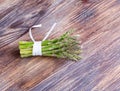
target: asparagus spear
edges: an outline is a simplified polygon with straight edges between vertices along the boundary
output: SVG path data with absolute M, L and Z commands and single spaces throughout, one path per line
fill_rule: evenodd
M 80 59 L 80 55 L 79 55 L 81 52 L 78 41 L 76 39 L 74 36 L 71 36 L 71 32 L 67 32 L 58 38 L 50 40 L 46 40 L 42 41 L 42 55 L 45 56 L 51 56 L 61 58 L 66 58 L 77 61 Z M 27 57 L 33 56 L 32 55 L 33 42 L 27 41 L 20 41 L 19 44 L 20 53 L 22 58 Z

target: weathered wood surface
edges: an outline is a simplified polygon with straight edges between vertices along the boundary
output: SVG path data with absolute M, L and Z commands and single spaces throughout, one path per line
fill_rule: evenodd
M 89 0 L 89 2 L 85 2 L 81 3 L 80 0 L 0 0 L 0 91 L 60 91 L 120 91 L 120 0 Z M 43 39 L 44 35 L 49 29 L 54 22 L 57 22 L 58 24 L 54 31 L 49 38 L 54 38 L 62 34 L 72 28 L 76 29 L 75 34 L 79 34 L 83 53 L 80 55 L 84 58 L 81 61 L 77 62 L 68 61 L 63 59 L 52 58 L 46 57 L 34 57 L 21 59 L 19 54 L 18 43 L 21 40 L 30 40 L 28 33 L 28 29 L 33 25 L 42 23 L 43 27 L 39 30 L 34 30 L 34 36 L 36 36 L 36 39 Z

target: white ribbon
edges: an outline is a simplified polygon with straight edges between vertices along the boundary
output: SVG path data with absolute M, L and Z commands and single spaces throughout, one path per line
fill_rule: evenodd
M 57 23 L 54 23 L 50 30 L 49 31 L 43 39 L 44 40 L 40 41 L 35 41 L 32 35 L 32 31 L 31 33 L 32 29 L 33 28 L 42 27 L 42 25 L 41 24 L 32 26 L 29 30 L 29 35 L 31 39 L 34 43 L 33 46 L 32 55 L 35 56 L 39 56 L 40 55 L 41 57 L 42 53 L 42 42 L 43 41 L 46 40 L 55 27 Z

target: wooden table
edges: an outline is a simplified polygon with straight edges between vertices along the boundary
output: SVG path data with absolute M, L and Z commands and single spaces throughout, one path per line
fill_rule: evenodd
M 82 2 L 79 0 L 0 0 L 0 91 L 120 91 L 120 0 L 90 0 L 87 2 Z M 66 31 L 70 29 L 76 29 L 75 34 L 80 35 L 79 41 L 81 41 L 82 53 L 82 58 L 79 62 L 75 62 L 68 60 L 49 57 L 37 57 L 21 58 L 19 53 L 18 42 L 21 40 L 30 40 L 28 33 L 29 28 L 33 25 L 38 24 L 43 24 L 43 27 L 40 29 L 33 30 L 33 34 L 36 40 L 41 40 L 49 30 L 54 22 L 57 22 L 57 26 L 55 28 L 53 32 L 50 36 L 49 39 L 55 38 L 61 35 Z

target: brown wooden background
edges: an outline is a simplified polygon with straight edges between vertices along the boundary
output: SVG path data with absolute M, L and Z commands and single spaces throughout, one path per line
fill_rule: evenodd
M 83 2 L 82 4 L 80 0 L 0 0 L 0 91 L 120 91 L 120 0 L 89 0 L 89 2 Z M 82 60 L 78 62 L 74 62 L 67 60 L 54 58 L 44 57 L 35 57 L 21 59 L 19 54 L 18 43 L 21 40 L 30 40 L 28 34 L 28 30 L 32 25 L 37 24 L 43 24 L 43 28 L 34 31 L 34 35 L 36 39 L 42 39 L 47 31 L 48 31 L 54 22 L 58 23 L 56 28 L 49 38 L 50 39 L 59 36 L 65 32 L 72 28 L 76 29 L 75 34 L 79 34 L 82 48 Z

